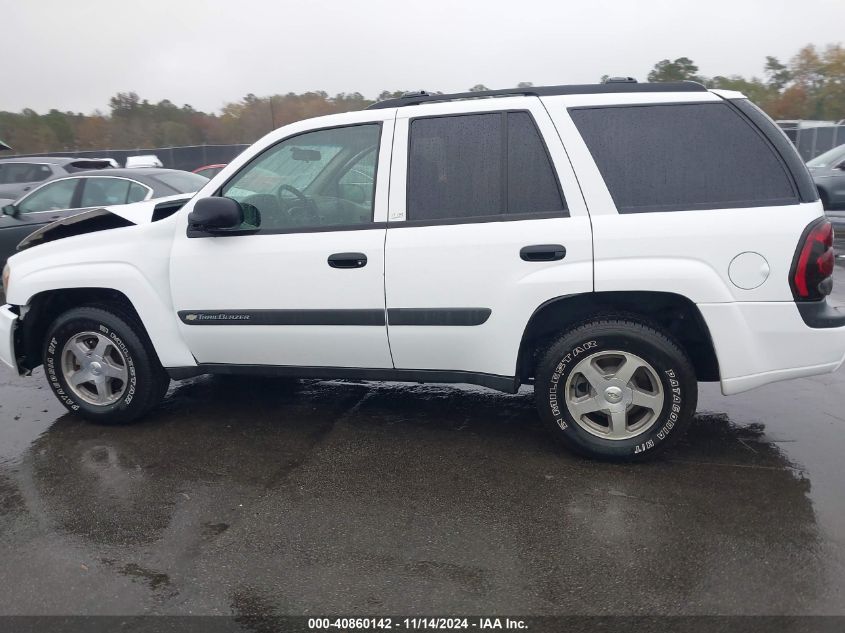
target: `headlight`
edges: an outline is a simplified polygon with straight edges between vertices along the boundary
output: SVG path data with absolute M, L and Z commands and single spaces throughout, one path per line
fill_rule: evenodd
M 9 264 L 8 263 L 3 267 L 2 278 L 2 284 L 4 295 L 8 294 L 9 283 L 11 271 Z

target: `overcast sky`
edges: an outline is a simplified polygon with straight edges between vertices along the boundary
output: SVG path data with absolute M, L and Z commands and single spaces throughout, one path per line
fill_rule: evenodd
M 595 82 L 604 74 L 633 76 L 643 81 L 654 63 L 664 58 L 691 57 L 704 75 L 761 74 L 766 54 L 787 60 L 805 43 L 825 44 L 845 41 L 845 0 L 473 0 L 469 1 L 337 0 L 49 0 L 0 0 L 0 110 L 107 110 L 108 98 L 119 91 L 134 91 L 151 102 L 166 99 L 211 112 L 250 93 L 260 95 L 322 89 L 331 94 L 356 91 L 373 98 L 383 89 L 462 91 L 477 83 L 500 89 L 528 80 L 537 85 Z

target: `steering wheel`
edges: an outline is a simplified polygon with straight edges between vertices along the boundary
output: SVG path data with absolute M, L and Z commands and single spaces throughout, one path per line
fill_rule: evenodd
M 280 206 L 285 209 L 292 220 L 296 220 L 292 211 L 295 209 L 303 209 L 305 217 L 306 223 L 320 224 L 320 219 L 319 212 L 316 205 L 313 200 L 309 199 L 302 191 L 291 185 L 286 184 L 282 184 L 278 186 L 276 193 Z M 281 194 L 285 191 L 291 192 L 302 204 L 301 207 L 294 206 L 287 207 L 288 201 Z

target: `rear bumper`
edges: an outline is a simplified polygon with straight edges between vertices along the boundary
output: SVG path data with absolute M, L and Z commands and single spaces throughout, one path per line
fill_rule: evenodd
M 797 308 L 802 319 L 806 325 L 812 328 L 836 328 L 845 327 L 845 311 L 838 307 L 833 306 L 826 300 L 821 301 L 805 302 L 796 303 Z
M 14 313 L 8 305 L 0 307 L 0 363 L 4 364 L 12 369 L 17 373 L 19 373 L 15 351 L 15 331 L 18 320 L 18 315 Z
M 719 364 L 722 392 L 726 395 L 736 394 L 773 382 L 833 372 L 839 368 L 845 359 L 845 314 L 822 301 L 811 309 L 801 308 L 792 302 L 741 303 L 698 304 L 710 330 Z

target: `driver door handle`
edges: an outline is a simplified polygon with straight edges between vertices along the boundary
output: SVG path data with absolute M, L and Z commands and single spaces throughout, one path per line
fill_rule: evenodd
M 339 253 L 333 254 L 328 257 L 328 263 L 330 267 L 342 269 L 352 269 L 364 267 L 367 263 L 367 257 L 365 254 L 356 252 L 348 252 L 346 253 Z
M 549 244 L 545 245 L 532 245 L 523 247 L 520 251 L 520 256 L 522 260 L 529 262 L 536 262 L 557 261 L 563 259 L 566 254 L 566 249 L 563 245 L 555 244 Z

